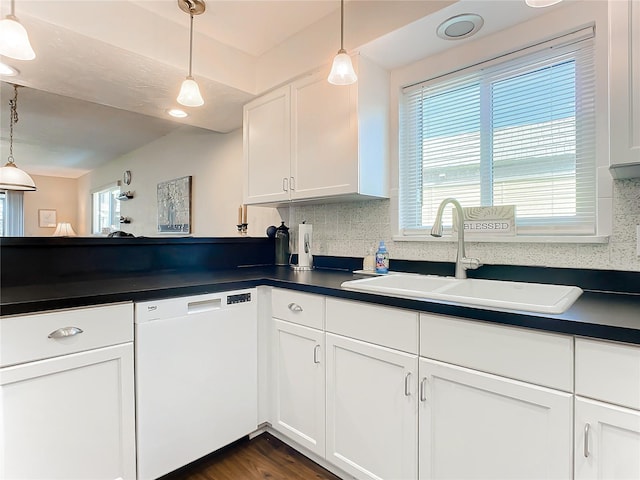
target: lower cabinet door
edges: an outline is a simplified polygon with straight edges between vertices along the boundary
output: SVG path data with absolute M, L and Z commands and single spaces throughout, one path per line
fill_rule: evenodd
M 1 396 L 0 400 L 3 437 L 0 441 L 0 479 L 114 480 L 119 478 L 134 480 L 136 476 L 135 457 L 134 383 L 133 368 L 133 343 L 128 343 L 0 369 Z
M 420 479 L 489 479 L 496 480 L 537 479 L 572 479 L 572 465 L 573 399 L 571 394 L 439 362 L 420 358 L 419 408 L 420 438 Z
M 575 422 L 575 480 L 635 480 L 640 479 L 640 411 L 633 410 L 587 399 L 576 397 L 575 406 L 576 417 Z
M 273 392 L 272 405 L 272 427 L 323 458 L 325 453 L 325 373 L 324 350 L 324 332 L 319 330 L 279 320 L 273 318 L 273 344 L 272 370 L 273 378 L 271 386 Z
M 417 478 L 417 356 L 332 334 L 327 333 L 327 460 L 358 479 L 412 480 Z

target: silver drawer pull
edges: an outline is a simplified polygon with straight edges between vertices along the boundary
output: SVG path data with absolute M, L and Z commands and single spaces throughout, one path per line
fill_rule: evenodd
M 590 424 L 586 422 L 584 430 L 584 440 L 583 453 L 585 458 L 589 458 L 589 438 Z
M 318 354 L 320 349 L 320 345 L 316 345 L 314 348 L 314 362 L 315 364 L 319 364 L 320 362 Z
M 83 330 L 77 327 L 64 327 L 56 330 L 52 332 L 48 335 L 48 338 L 57 339 L 74 336 L 84 332 Z
M 289 310 L 293 311 L 294 312 L 302 312 L 303 310 L 303 308 L 299 305 L 295 303 L 290 303 L 288 306 Z

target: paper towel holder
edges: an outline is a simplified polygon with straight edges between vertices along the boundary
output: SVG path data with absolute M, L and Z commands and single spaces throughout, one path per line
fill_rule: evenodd
M 292 264 L 291 266 L 294 271 L 306 271 L 313 270 L 313 256 L 311 252 L 311 243 L 312 225 L 306 223 L 304 220 L 299 226 L 298 237 L 298 264 L 296 265 Z

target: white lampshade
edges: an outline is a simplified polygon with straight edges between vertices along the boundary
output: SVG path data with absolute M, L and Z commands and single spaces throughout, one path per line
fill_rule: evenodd
M 69 222 L 58 222 L 56 229 L 53 234 L 53 236 L 60 237 L 65 237 L 76 236 L 76 233 Z
M 528 6 L 536 8 L 541 8 L 550 6 L 558 3 L 563 0 L 525 0 L 525 2 Z
M 330 83 L 336 85 L 349 85 L 357 82 L 357 76 L 354 70 L 350 56 L 342 49 L 334 58 L 331 70 L 327 80 Z
M 36 55 L 30 43 L 26 29 L 20 23 L 15 16 L 9 15 L 0 22 L 0 55 L 20 60 L 30 60 L 34 59 Z
M 25 172 L 17 167 L 14 162 L 9 161 L 5 166 L 0 168 L 0 190 L 29 191 L 36 191 L 36 186 L 34 180 Z
M 181 88 L 179 94 L 177 98 L 178 103 L 185 106 L 194 107 L 202 106 L 204 103 L 203 97 L 201 95 L 198 85 L 195 80 L 191 77 L 187 77 L 182 83 Z

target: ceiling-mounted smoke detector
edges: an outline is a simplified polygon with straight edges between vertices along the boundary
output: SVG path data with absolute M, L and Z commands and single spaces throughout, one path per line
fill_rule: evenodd
M 437 29 L 437 36 L 446 40 L 457 40 L 470 37 L 480 30 L 484 23 L 484 21 L 482 17 L 476 14 L 461 14 L 448 19 L 439 25 Z

